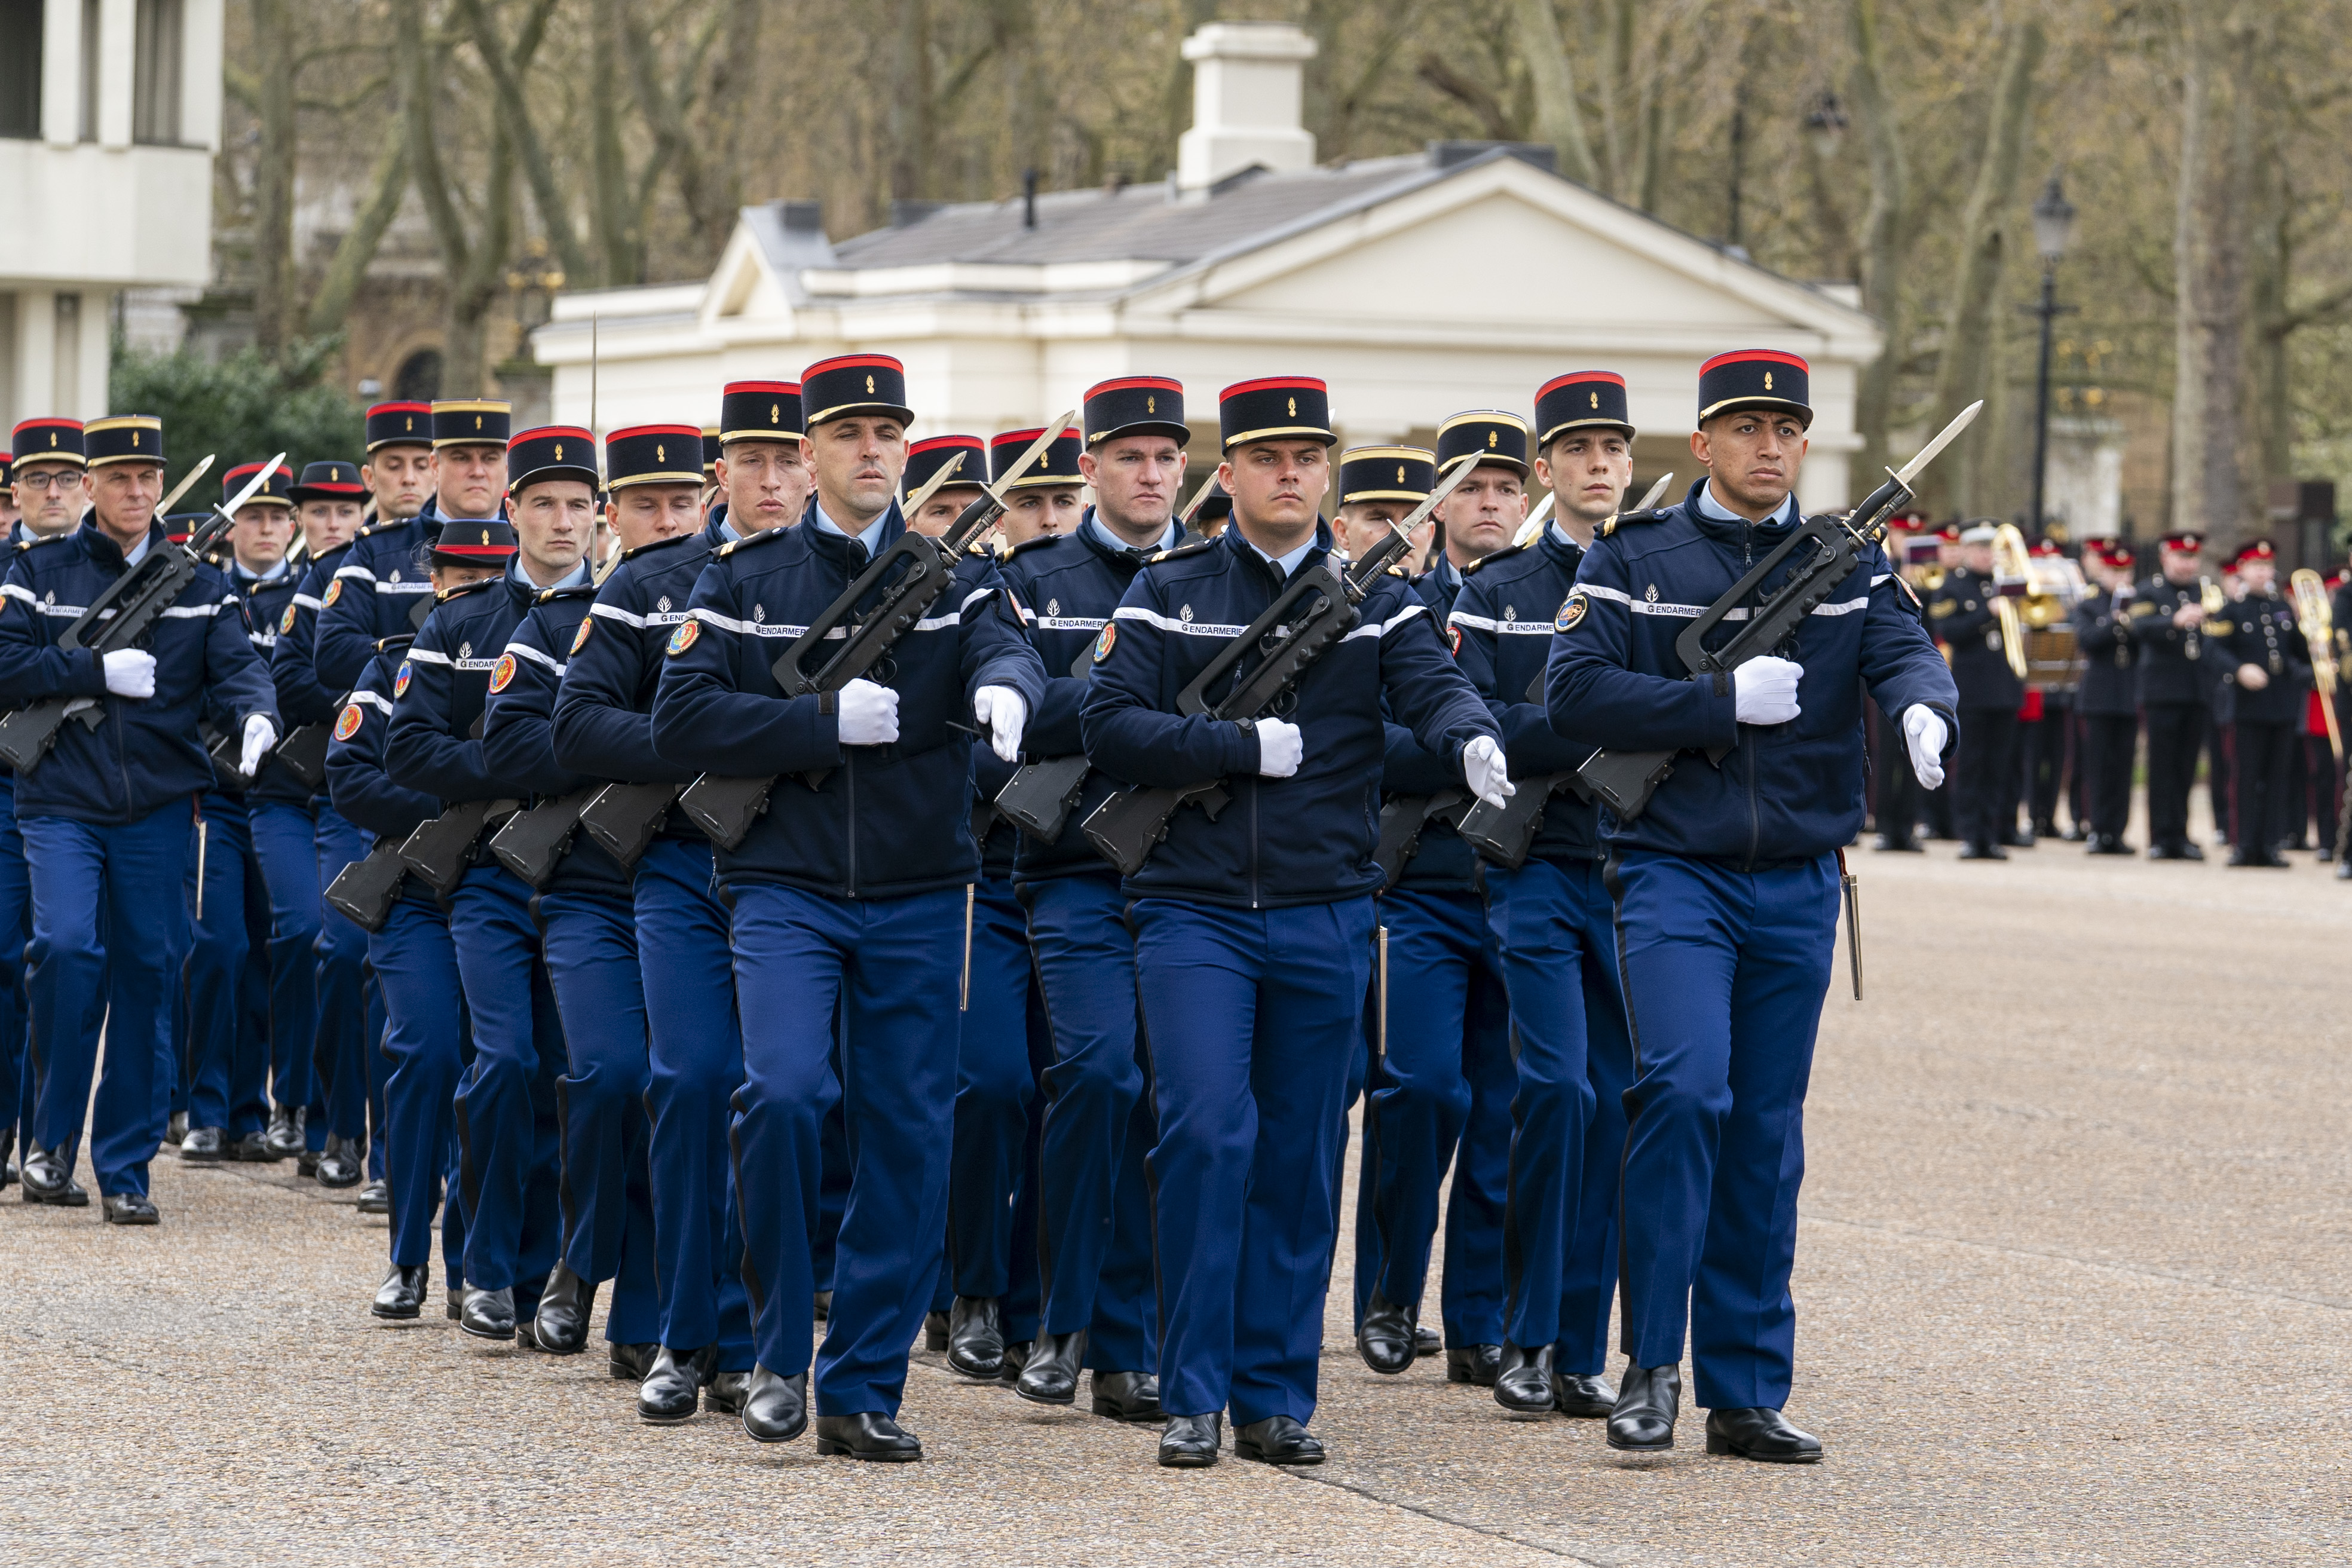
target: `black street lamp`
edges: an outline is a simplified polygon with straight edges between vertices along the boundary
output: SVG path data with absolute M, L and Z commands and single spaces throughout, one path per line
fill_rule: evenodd
M 2056 304 L 2053 274 L 2068 246 L 2076 208 L 2063 195 L 2059 177 L 2054 172 L 2032 210 L 2036 243 L 2043 266 L 2041 296 L 2034 310 L 2040 321 L 2035 447 L 2032 493 L 2031 532 L 2038 539 L 2043 531 L 2053 320 L 2074 309 Z

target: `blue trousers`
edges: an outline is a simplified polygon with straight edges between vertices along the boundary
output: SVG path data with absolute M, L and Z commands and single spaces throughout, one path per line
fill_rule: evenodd
M 984 879 L 977 885 L 972 911 L 968 995 L 961 1011 L 947 1229 L 950 1279 L 955 1296 L 1003 1299 L 1014 1289 L 1012 1262 L 1016 1192 L 1021 1181 L 1036 1079 L 1032 1064 L 1029 1026 L 1034 985 L 1023 910 L 1004 881 Z
M 1514 1103 L 1504 1250 L 1510 1288 L 1508 1341 L 1527 1347 L 1555 1343 L 1558 1371 L 1599 1375 L 1606 1366 L 1608 1324 L 1617 1275 L 1619 1174 L 1625 1146 L 1624 1093 L 1633 1071 L 1610 896 L 1600 862 L 1530 860 L 1517 872 L 1489 868 L 1486 876 L 1489 920 L 1499 942 L 1511 1005 L 1518 1087 Z
M 1623 1346 L 1634 1363 L 1647 1368 L 1680 1360 L 1687 1330 L 1695 1363 L 1696 1404 L 1710 1408 L 1781 1407 L 1790 1388 L 1795 1311 L 1790 1289 L 1802 1165 L 1802 1104 L 1832 962 L 1839 893 L 1834 858 L 1750 874 L 1697 859 L 1636 851 L 1612 861 L 1609 876 L 1631 1021 L 1634 1067 L 1623 1174 Z
M 822 1122 L 837 1101 L 844 1109 L 852 1181 L 838 1242 L 827 1336 L 814 1363 L 816 1414 L 896 1413 L 903 1393 L 908 1352 L 940 1264 L 953 1110 L 965 895 L 961 888 L 888 900 L 838 900 L 771 884 L 733 889 L 732 946 L 744 1032 L 745 1081 L 736 1096 L 731 1138 L 745 1238 L 744 1268 L 759 1364 L 787 1377 L 811 1367 L 812 1235 L 819 1215 Z M 833 1071 L 836 1004 L 844 1023 L 840 1077 Z
M 15 813 L 15 775 L 0 769 L 0 1163 L 12 1159 L 20 1149 L 20 1126 L 28 1117 L 31 1097 L 30 1057 L 28 1052 L 26 951 L 31 940 L 31 904 L 28 875 Z
M 650 1125 L 645 1105 L 649 1079 L 646 999 L 640 978 L 634 902 L 622 898 L 559 890 L 542 894 L 538 901 L 547 967 L 562 1021 L 569 1070 L 557 1083 L 562 1156 L 559 1193 L 564 1260 L 575 1274 L 593 1282 L 613 1281 L 605 1337 L 617 1344 L 645 1344 L 657 1340 L 661 1323 L 654 1263 L 654 1222 L 647 1167 Z
M 457 1084 L 455 1104 L 467 1225 L 465 1282 L 482 1290 L 514 1289 L 518 1321 L 530 1319 L 562 1242 L 557 1193 L 561 1146 L 554 1084 L 565 1063 L 564 1044 L 525 884 L 496 865 L 470 868 L 449 897 L 450 930 L 470 1025 L 475 1057 Z
M 1052 1061 L 1042 1077 L 1045 1103 L 1035 1177 L 1038 1248 L 1045 1291 L 1042 1328 L 1052 1334 L 1087 1330 L 1087 1365 L 1105 1371 L 1149 1371 L 1158 1364 L 1150 1205 L 1145 1161 L 1156 1134 L 1139 1039 L 1133 942 L 1116 877 L 1089 873 L 1024 884 L 1032 952 L 1050 1029 Z
M 1378 916 L 1390 933 L 1386 1047 L 1366 1110 L 1357 1229 L 1356 1310 L 1359 1321 L 1375 1287 L 1391 1303 L 1419 1306 L 1439 1215 L 1439 1195 L 1450 1163 L 1454 1175 L 1445 1210 L 1446 1252 L 1441 1300 L 1445 1340 L 1453 1347 L 1498 1343 L 1503 1337 L 1504 1282 L 1502 1232 L 1515 1081 L 1499 952 L 1476 893 L 1397 889 L 1381 900 Z
M 463 1236 L 460 1186 L 455 1176 L 456 1150 L 454 1100 L 466 1057 L 467 1031 L 461 984 L 447 913 L 427 897 L 410 888 L 394 904 L 383 928 L 369 937 L 370 963 L 379 980 L 388 1016 L 383 1052 L 389 1064 L 385 1099 L 385 1176 L 391 1208 L 391 1262 L 409 1268 L 426 1263 L 431 1258 L 433 1221 L 447 1195 L 444 1238 L 446 1279 L 462 1282 Z
M 323 1107 L 321 1077 L 316 1062 L 320 1022 L 315 946 L 320 929 L 320 895 L 316 879 L 315 826 L 310 809 L 286 803 L 257 800 L 248 805 L 252 847 L 267 892 L 269 923 L 268 948 L 270 995 L 272 1082 L 278 1104 Z M 305 1131 L 312 1147 L 322 1147 L 330 1119 L 314 1111 Z
M 324 901 L 324 891 L 346 866 L 369 853 L 369 837 L 322 801 L 315 805 L 315 874 L 320 895 L 320 926 L 318 942 L 317 995 L 323 1052 L 334 1065 L 326 1103 L 336 1131 L 347 1137 L 344 1073 L 364 1080 L 369 1177 L 380 1181 L 385 1176 L 385 1090 L 390 1061 L 384 1048 L 388 1023 L 381 985 L 369 963 L 370 935 Z M 356 1031 L 346 1027 L 347 1017 L 362 1020 Z
M 1160 1131 L 1150 1161 L 1160 1256 L 1161 1404 L 1170 1415 L 1205 1415 L 1229 1408 L 1236 1425 L 1286 1414 L 1304 1422 L 1312 1416 L 1334 1235 L 1339 1127 L 1350 1057 L 1362 1049 L 1360 1006 L 1370 979 L 1373 901 L 1369 896 L 1327 904 L 1252 910 L 1147 898 L 1132 905 L 1139 988 Z
M 206 811 L 201 823 L 202 855 L 193 836 L 185 881 L 192 919 L 192 942 L 183 970 L 189 1126 L 222 1129 L 232 1141 L 267 1127 L 269 1107 L 266 1095 L 269 1054 L 267 1026 L 257 1027 L 251 1002 L 267 963 L 254 950 L 254 935 L 268 929 L 259 904 L 262 889 L 247 816 L 240 811 Z M 200 918 L 195 915 L 199 862 L 204 880 Z
M 754 1361 L 750 1310 L 741 1279 L 742 1237 L 729 1171 L 728 1124 L 730 1100 L 744 1079 L 742 1037 L 730 952 L 728 912 L 713 894 L 712 851 L 707 843 L 662 838 L 651 845 L 637 865 L 633 887 L 650 1044 L 645 1105 L 650 1120 L 649 1172 L 663 1345 L 683 1352 L 718 1344 L 719 1371 L 748 1371 Z
M 33 902 L 31 1033 L 37 1081 L 30 1141 L 74 1163 L 86 1109 L 89 1110 L 92 1167 L 101 1193 L 147 1192 L 149 1165 L 168 1121 L 173 1002 L 190 941 L 185 901 L 169 891 L 183 885 L 191 844 L 189 803 L 175 801 L 131 824 L 101 825 L 47 816 L 20 818 Z M 98 1075 L 98 1038 L 101 1018 L 108 1024 L 104 1072 Z M 94 1106 L 89 1090 L 94 1073 L 100 1078 Z

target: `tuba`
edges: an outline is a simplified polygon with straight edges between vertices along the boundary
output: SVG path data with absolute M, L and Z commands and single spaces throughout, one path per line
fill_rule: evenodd
M 2001 626 L 2005 651 L 2013 672 L 2034 691 L 2071 691 L 2079 682 L 2079 659 L 2071 613 L 2087 591 L 2078 563 L 2065 557 L 2033 557 L 2020 529 L 2006 523 L 1997 527 L 1994 545 L 1995 612 Z
M 2332 608 L 2320 574 L 2305 567 L 2291 574 L 2290 584 L 2299 626 L 2308 645 L 2316 692 L 2320 698 L 2326 732 L 2335 758 L 2339 763 L 2344 760 L 2345 749 L 2335 701 L 2339 675 L 2334 653 Z

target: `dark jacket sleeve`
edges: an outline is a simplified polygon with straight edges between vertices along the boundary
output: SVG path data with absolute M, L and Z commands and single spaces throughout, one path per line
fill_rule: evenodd
M 719 557 L 704 568 L 689 605 L 689 618 L 669 640 L 653 708 L 654 739 L 662 755 L 679 767 L 727 776 L 758 776 L 837 768 L 843 761 L 834 693 L 789 698 L 743 692 L 740 688 L 743 658 L 759 656 L 758 638 L 740 612 L 730 562 Z
M 1257 737 L 1233 722 L 1172 712 L 1174 691 L 1162 692 L 1171 638 L 1161 586 L 1155 574 L 1149 569 L 1137 573 L 1114 616 L 1111 652 L 1096 663 L 1080 714 L 1085 749 L 1096 767 L 1131 784 L 1167 785 L 1190 784 L 1258 770 Z
M 542 610 L 536 608 L 519 624 L 501 656 L 513 659 L 510 667 L 502 663 L 503 687 L 495 676 L 485 709 L 482 746 L 485 763 L 499 776 L 527 785 L 534 795 L 545 797 L 573 794 L 594 781 L 562 764 L 554 754 L 552 715 L 564 665 L 548 647 L 550 626 Z
M 319 680 L 314 663 L 319 604 L 335 565 L 347 552 L 339 549 L 311 565 L 290 602 L 291 614 L 270 655 L 270 670 L 280 711 L 290 727 L 333 721 L 338 717 L 337 695 L 349 687 L 330 689 Z
M 322 589 L 340 582 L 341 587 L 316 615 L 313 667 L 318 684 L 330 690 L 349 690 L 355 686 L 374 656 L 377 635 L 374 623 L 375 577 L 373 569 L 356 559 L 362 553 L 356 547 L 336 556 L 332 574 Z M 322 603 L 330 595 L 321 591 Z
M 1449 629 L 1458 639 L 1454 651 L 1457 666 L 1484 700 L 1499 731 L 1513 778 L 1539 777 L 1573 770 L 1590 755 L 1593 748 L 1567 741 L 1552 730 L 1542 702 L 1527 700 L 1527 690 L 1503 691 L 1496 672 L 1500 633 L 1495 606 L 1488 601 L 1486 584 L 1475 575 L 1465 584 L 1449 618 Z
M 246 721 L 256 715 L 265 716 L 280 737 L 286 732 L 268 671 L 253 645 L 240 602 L 219 577 L 205 572 L 182 602 L 217 593 L 217 607 L 210 618 L 205 644 L 206 699 L 218 710 L 233 715 L 235 729 L 241 734 Z
M 383 769 L 383 752 L 393 703 L 366 681 L 352 693 L 329 744 L 326 766 L 329 797 L 335 810 L 357 826 L 380 837 L 404 839 L 416 826 L 438 814 L 440 805 L 435 796 L 394 784 Z
M 1566 739 L 1596 747 L 1643 752 L 1731 747 L 1738 740 L 1731 679 L 1726 674 L 1703 682 L 1630 669 L 1633 619 L 1630 577 L 1618 538 L 1598 538 L 1587 552 L 1552 639 L 1546 672 L 1546 708 L 1552 728 Z
M 588 624 L 592 628 L 566 660 L 553 717 L 555 754 L 560 763 L 599 776 L 635 783 L 688 783 L 697 772 L 666 759 L 655 746 L 653 714 L 635 708 L 648 658 L 659 659 L 662 632 L 633 623 L 640 619 L 625 595 L 629 569 L 625 563 L 603 587 Z
M 984 686 L 1006 687 L 1020 695 L 1024 707 L 1024 739 L 1028 724 L 1041 710 L 1046 678 L 1045 668 L 1021 625 L 1018 613 L 993 567 L 977 574 L 960 607 L 960 654 L 967 702 Z
M 407 681 L 404 691 L 397 683 L 386 745 L 386 769 L 393 782 L 451 803 L 498 798 L 506 792 L 487 764 L 480 739 L 453 735 L 451 717 L 454 668 L 450 654 L 439 645 L 444 616 L 437 610 L 420 630 L 401 668 Z
M 1882 554 L 1873 550 L 1859 569 L 1871 574 L 1872 583 L 1860 648 L 1860 672 L 1879 709 L 1899 726 L 1911 705 L 1922 704 L 1940 714 L 1948 728 L 1944 754 L 1948 759 L 1958 746 L 1957 689 L 1952 672 L 1924 627 L 1918 606 Z
M 0 588 L 0 707 L 13 710 L 54 697 L 103 697 L 106 689 L 101 655 L 89 649 L 60 650 L 55 647 L 53 631 L 39 609 L 39 595 L 34 591 L 27 563 L 20 553 Z M 58 618 L 56 631 L 70 623 Z
M 1385 704 L 1394 718 L 1411 731 L 1423 749 L 1445 763 L 1460 779 L 1462 752 L 1470 741 L 1483 735 L 1501 742 L 1500 733 L 1483 700 L 1456 665 L 1438 633 L 1434 616 L 1418 597 L 1403 595 L 1386 602 L 1377 633 Z M 1368 615 L 1367 625 L 1352 635 L 1365 635 L 1371 623 Z

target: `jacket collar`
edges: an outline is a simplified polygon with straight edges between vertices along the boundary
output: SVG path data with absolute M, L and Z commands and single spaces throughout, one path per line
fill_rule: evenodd
M 908 531 L 897 500 L 892 500 L 885 514 L 875 551 L 869 556 L 859 540 L 814 526 L 817 501 L 814 490 L 804 505 L 799 529 L 808 548 L 822 559 L 851 571 L 861 570 L 865 564 L 887 550 Z
M 1760 540 L 1765 549 L 1770 548 L 1793 530 L 1801 516 L 1794 492 L 1773 517 L 1758 523 L 1742 519 L 1725 519 L 1709 516 L 1701 507 L 1700 499 L 1708 481 L 1703 474 L 1687 492 L 1681 509 L 1697 528 L 1709 538 L 1727 544 L 1752 543 Z
M 79 530 L 86 551 L 91 560 L 110 570 L 119 572 L 125 567 L 125 553 L 99 524 L 93 512 L 86 512 Z M 152 520 L 146 547 L 152 550 L 167 541 L 167 532 L 159 520 Z
M 1563 531 L 1556 522 L 1548 521 L 1538 536 L 1536 546 L 1547 560 L 1573 573 L 1586 552 L 1584 548 L 1563 537 Z
M 1289 580 L 1280 574 L 1278 568 L 1244 538 L 1237 523 L 1230 523 L 1217 537 L 1217 545 L 1278 587 Z M 1317 563 L 1330 551 L 1334 540 L 1328 526 L 1318 513 L 1314 539 L 1293 570 L 1293 575 Z
M 1158 542 L 1147 546 L 1129 546 L 1117 537 L 1097 518 L 1096 509 L 1090 504 L 1084 512 L 1075 533 L 1097 557 L 1122 567 L 1131 573 L 1152 555 L 1182 542 L 1182 530 L 1172 522 Z

